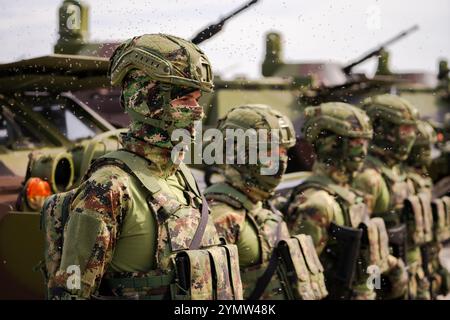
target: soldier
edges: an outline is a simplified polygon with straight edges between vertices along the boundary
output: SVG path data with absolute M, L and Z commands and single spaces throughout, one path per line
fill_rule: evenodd
M 400 261 L 389 255 L 387 237 L 384 223 L 380 218 L 370 219 L 363 197 L 349 186 L 353 177 L 362 167 L 372 135 L 372 128 L 366 114 L 361 110 L 351 105 L 338 102 L 331 102 L 315 107 L 307 107 L 304 112 L 305 123 L 303 128 L 304 136 L 312 145 L 317 157 L 312 174 L 293 190 L 287 212 L 288 225 L 291 233 L 305 233 L 312 236 L 317 251 L 324 266 L 326 283 L 330 299 L 375 299 L 374 286 L 370 285 L 369 272 L 374 269 L 379 274 L 390 270 L 397 284 L 406 283 L 404 267 Z
M 275 139 L 272 134 L 268 140 L 259 137 L 257 152 L 261 154 L 264 142 L 269 145 L 267 152 L 270 156 L 272 165 L 278 164 L 278 170 L 273 166 L 275 174 L 265 174 L 261 169 L 270 165 L 262 161 L 252 164 L 249 159 L 251 150 L 250 143 L 245 146 L 246 158 L 242 161 L 229 161 L 223 166 L 224 180 L 205 189 L 205 196 L 209 201 L 215 225 L 220 235 L 229 243 L 233 243 L 238 246 L 242 283 L 244 287 L 244 298 L 252 300 L 259 299 L 320 299 L 327 295 L 322 272 L 322 267 L 315 253 L 311 238 L 301 234 L 291 238 L 282 215 L 272 204 L 269 199 L 280 182 L 287 166 L 287 149 L 295 145 L 295 132 L 289 119 L 269 106 L 263 105 L 244 105 L 233 109 L 219 122 L 218 127 L 224 134 L 232 129 L 238 136 L 253 130 L 267 130 L 271 132 L 275 130 L 279 133 L 279 143 L 273 149 L 270 139 Z M 225 142 L 234 141 L 235 137 L 225 136 Z M 239 145 L 234 148 L 239 151 Z
M 49 296 L 54 299 L 81 298 L 174 299 L 242 299 L 236 246 L 222 246 L 208 212 L 207 204 L 200 192 L 190 171 L 183 163 L 177 164 L 175 160 L 183 158 L 183 151 L 171 157 L 174 146 L 170 136 L 177 128 L 193 132 L 194 121 L 202 118 L 204 109 L 197 103 L 202 91 L 211 92 L 213 88 L 211 68 L 206 56 L 195 44 L 177 37 L 163 34 L 147 34 L 127 40 L 117 48 L 110 61 L 111 84 L 122 84 L 121 104 L 132 120 L 128 131 L 122 138 L 123 149 L 107 154 L 94 163 L 80 187 L 72 192 L 52 197 L 45 205 L 44 212 L 47 220 L 54 219 L 67 202 L 70 207 L 64 231 L 64 240 L 60 257 L 54 242 L 50 242 L 46 254 Z M 74 266 L 79 268 L 79 284 L 68 284 Z M 58 234 L 49 232 L 47 231 L 47 239 L 58 239 Z M 64 221 L 56 219 L 56 225 L 64 225 Z
M 429 285 L 421 266 L 420 247 L 406 240 L 411 238 L 411 232 L 408 236 L 402 216 L 405 200 L 415 193 L 403 169 L 402 164 L 407 158 L 416 138 L 416 131 L 417 110 L 411 103 L 400 97 L 388 94 L 367 98 L 362 104 L 373 125 L 374 135 L 363 170 L 354 180 L 353 184 L 355 188 L 364 192 L 374 216 L 383 218 L 388 229 L 390 245 L 395 256 L 403 259 L 408 266 L 409 281 L 408 285 L 409 299 L 429 299 L 428 289 Z M 386 299 L 401 298 L 390 289 L 391 284 L 383 282 L 387 285 L 380 294 Z M 406 242 L 410 244 L 406 251 Z
M 423 268 L 430 282 L 431 296 L 434 298 L 440 294 L 447 295 L 449 288 L 449 275 L 448 270 L 439 262 L 439 253 L 442 247 L 442 242 L 449 238 L 449 228 L 445 213 L 439 214 L 439 210 L 445 210 L 445 203 L 442 203 L 442 199 L 435 199 L 433 202 L 434 211 L 433 232 L 433 242 L 426 244 L 422 247 L 423 264 Z M 433 145 L 437 142 L 436 132 L 428 122 L 419 120 L 417 122 L 417 137 L 407 160 L 406 172 L 408 177 L 413 184 L 414 188 L 416 194 L 424 194 L 426 199 L 432 199 L 432 192 L 433 182 L 428 172 L 428 168 L 432 160 L 431 154 Z

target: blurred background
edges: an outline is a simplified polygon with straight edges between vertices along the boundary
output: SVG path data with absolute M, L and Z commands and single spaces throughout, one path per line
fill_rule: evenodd
M 445 0 L 421 1 L 390 1 L 386 0 L 334 1 L 263 0 L 225 25 L 224 30 L 215 38 L 204 42 L 201 46 L 210 58 L 215 71 L 225 79 L 240 75 L 255 78 L 260 75 L 260 65 L 264 58 L 265 34 L 269 31 L 279 31 L 282 35 L 284 60 L 293 61 L 330 61 L 344 64 L 358 57 L 369 49 L 416 23 L 421 27 L 414 35 L 390 46 L 392 70 L 437 72 L 437 59 L 450 57 L 450 43 L 448 33 L 450 29 L 450 2 Z M 84 0 L 89 8 L 89 29 L 88 40 L 94 42 L 116 42 L 139 34 L 163 32 L 190 39 L 201 29 L 243 4 L 242 0 L 213 1 L 207 0 L 185 1 L 177 0 L 155 1 L 128 1 Z M 36 1 L 18 0 L 14 1 L 0 0 L 0 31 L 2 42 L 0 53 L 0 63 L 8 62 L 53 53 L 53 47 L 58 39 L 58 9 L 63 1 L 57 0 L 44 0 Z M 371 75 L 374 71 L 376 62 L 372 60 L 357 67 L 355 71 L 364 71 Z

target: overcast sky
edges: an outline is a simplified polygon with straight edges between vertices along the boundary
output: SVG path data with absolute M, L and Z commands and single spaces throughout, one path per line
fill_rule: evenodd
M 413 71 L 422 70 L 436 72 L 438 58 L 450 58 L 450 0 L 411 1 L 401 0 L 319 0 L 313 1 L 291 0 L 260 0 L 257 4 L 227 23 L 221 33 L 201 45 L 211 60 L 215 71 L 229 77 L 236 75 L 260 76 L 260 64 L 264 58 L 265 35 L 269 30 L 282 32 L 284 43 L 284 61 L 334 61 L 344 63 L 357 58 L 371 48 L 415 24 L 420 26 L 419 30 L 390 47 L 392 69 L 399 71 Z M 190 39 L 202 28 L 247 2 L 242 0 L 215 1 L 211 0 L 118 1 L 98 0 L 85 0 L 90 8 L 90 41 L 122 40 L 139 34 L 164 32 Z M 0 0 L 0 28 L 1 42 L 0 63 L 50 54 L 58 37 L 57 14 L 61 0 Z M 373 71 L 374 62 L 363 64 L 358 70 Z

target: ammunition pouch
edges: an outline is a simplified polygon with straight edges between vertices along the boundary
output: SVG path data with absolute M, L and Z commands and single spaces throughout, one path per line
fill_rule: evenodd
M 239 268 L 237 247 L 234 245 L 225 245 L 221 246 L 216 246 L 204 249 L 183 251 L 177 254 L 175 258 L 176 274 L 176 288 L 172 292 L 172 299 L 177 300 L 183 300 L 187 299 L 192 300 L 228 300 L 232 299 L 239 300 L 243 300 L 242 288 Z
M 431 199 L 423 193 L 417 195 L 408 197 L 404 202 L 404 206 L 402 214 L 407 226 L 408 235 L 407 240 L 409 245 L 416 246 L 420 246 L 433 240 L 433 219 L 431 205 Z
M 323 267 L 317 255 L 311 236 L 301 234 L 293 237 L 287 240 L 283 240 L 279 242 L 277 249 L 281 262 L 279 267 L 280 277 L 284 280 L 285 290 L 291 296 L 295 299 L 300 300 L 319 300 L 325 298 L 328 294 L 325 284 L 324 271 Z
M 397 226 L 389 228 L 387 230 L 389 241 L 389 245 L 392 249 L 392 253 L 395 257 L 400 258 L 405 262 L 406 262 L 407 239 L 407 231 L 406 224 L 401 224 Z
M 338 225 L 332 222 L 329 228 L 329 232 L 330 240 L 333 244 L 333 248 L 328 251 L 326 247 L 324 253 L 330 257 L 331 263 L 326 265 L 325 275 L 330 299 L 349 299 L 352 293 L 351 289 L 355 275 L 357 262 L 360 254 L 360 247 L 363 230 Z
M 368 266 L 373 265 L 378 266 L 381 272 L 382 273 L 388 270 L 388 261 L 389 251 L 388 236 L 383 219 L 379 218 L 373 218 L 362 224 L 358 227 L 363 231 L 361 239 L 360 258 L 357 269 L 357 275 L 363 277 L 367 274 Z
M 242 289 L 239 268 L 237 247 L 233 245 L 223 245 L 202 249 L 181 251 L 176 254 L 172 261 L 174 265 L 174 271 L 169 274 L 153 275 L 142 277 L 116 278 L 103 278 L 101 290 L 110 294 L 94 296 L 93 299 L 106 300 L 128 299 L 149 300 L 171 299 L 176 300 L 242 300 Z
M 446 196 L 445 197 L 434 199 L 431 204 L 432 208 L 433 219 L 434 241 L 439 242 L 444 242 L 450 239 L 450 197 Z

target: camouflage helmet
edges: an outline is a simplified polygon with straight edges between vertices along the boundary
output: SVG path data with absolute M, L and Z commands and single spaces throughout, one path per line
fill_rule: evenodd
M 369 118 L 367 116 L 362 110 L 350 104 L 338 102 L 331 102 L 327 103 L 324 103 L 318 106 L 307 107 L 304 112 L 305 122 L 302 130 L 305 135 L 305 139 L 311 143 L 318 139 L 323 131 L 327 131 L 332 132 L 339 136 L 355 138 L 362 138 L 371 139 L 373 133 Z
M 135 133 L 148 132 L 153 132 L 153 136 L 160 140 L 160 136 L 164 136 L 164 140 L 169 140 L 173 131 L 179 128 L 185 128 L 192 132 L 193 122 L 203 117 L 203 108 L 199 106 L 174 106 L 172 101 L 177 98 L 185 96 L 197 90 L 211 92 L 213 88 L 212 75 L 210 64 L 206 56 L 197 46 L 190 42 L 177 37 L 163 34 L 147 34 L 127 40 L 116 49 L 110 60 L 109 74 L 113 85 L 121 83 L 122 89 L 120 101 L 135 127 Z M 154 128 L 158 129 L 156 133 Z
M 373 141 L 371 146 L 371 150 L 385 157 L 386 160 L 391 159 L 395 161 L 402 161 L 406 160 L 414 142 L 415 138 L 415 130 L 409 129 L 406 135 L 401 129 L 402 125 L 416 126 L 418 115 L 417 109 L 407 100 L 398 96 L 390 94 L 384 94 L 367 98 L 363 101 L 362 106 L 371 120 L 374 131 Z
M 213 76 L 208 58 L 196 45 L 189 41 L 174 36 L 163 34 L 146 34 L 128 40 L 121 44 L 115 51 L 110 60 L 109 74 L 112 85 L 120 84 L 128 73 L 135 68 L 143 71 L 152 79 L 162 83 L 185 87 L 198 89 L 210 93 L 213 89 Z
M 409 155 L 408 159 L 408 163 L 413 166 L 420 166 L 424 165 L 426 166 L 430 164 L 432 160 L 431 157 L 431 153 L 432 145 L 437 142 L 437 136 L 436 132 L 430 123 L 422 120 L 418 120 L 417 123 L 416 139 Z
M 372 121 L 375 119 L 381 119 L 397 125 L 406 124 L 415 125 L 418 117 L 418 110 L 407 100 L 398 96 L 390 94 L 384 94 L 382 95 L 378 95 L 364 99 L 362 106 Z
M 245 152 L 240 152 L 237 146 L 232 152 L 236 152 L 238 158 L 243 156 L 245 161 L 239 162 L 239 159 L 228 164 L 224 165 L 224 173 L 226 181 L 235 187 L 245 192 L 251 198 L 255 200 L 263 200 L 270 197 L 278 184 L 279 184 L 286 169 L 288 159 L 287 154 L 280 152 L 280 149 L 272 150 L 271 143 L 278 143 L 277 146 L 282 146 L 287 149 L 295 145 L 296 139 L 295 131 L 292 123 L 289 118 L 267 105 L 257 104 L 248 104 L 231 109 L 224 118 L 220 119 L 217 128 L 223 132 L 226 142 L 229 138 L 227 134 L 228 129 L 247 131 L 252 129 L 256 130 L 263 129 L 267 130 L 267 137 L 258 136 L 257 151 L 260 156 L 260 145 L 267 143 L 265 150 L 270 151 L 270 157 L 277 155 L 277 161 L 274 162 L 270 161 L 266 163 L 260 159 L 252 163 L 247 156 Z M 264 173 L 263 168 L 267 168 L 276 163 L 276 168 L 270 173 Z M 271 130 L 278 130 L 278 140 L 272 140 Z M 250 149 L 249 144 L 245 143 L 246 151 Z M 232 139 L 238 139 L 238 136 L 233 136 Z
M 304 112 L 305 121 L 303 131 L 306 141 L 311 143 L 317 156 L 319 162 L 327 165 L 327 168 L 332 169 L 347 181 L 354 173 L 361 169 L 368 150 L 368 142 L 372 137 L 373 132 L 371 127 L 370 120 L 364 111 L 350 104 L 339 102 L 330 102 L 315 106 L 307 107 Z
M 219 120 L 217 128 L 223 132 L 227 129 L 240 129 L 244 130 L 253 129 L 257 130 L 260 129 L 275 129 L 279 130 L 279 144 L 288 148 L 289 148 L 295 145 L 296 139 L 295 131 L 292 123 L 289 118 L 278 111 L 267 105 L 259 104 L 247 104 L 231 109 L 226 116 Z

